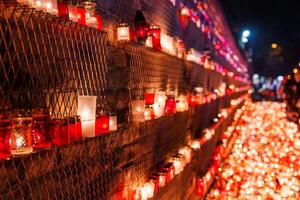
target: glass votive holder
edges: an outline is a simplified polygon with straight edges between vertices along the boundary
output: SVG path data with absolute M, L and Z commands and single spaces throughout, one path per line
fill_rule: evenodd
M 23 110 L 16 110 L 10 117 L 11 123 L 11 132 L 10 141 L 11 151 L 12 155 L 17 155 L 28 154 L 32 152 L 33 151 L 32 128 L 32 116 L 31 116 L 29 111 Z

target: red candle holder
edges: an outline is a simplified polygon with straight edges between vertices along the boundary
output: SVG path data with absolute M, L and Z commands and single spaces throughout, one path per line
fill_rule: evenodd
M 33 147 L 34 148 L 36 149 L 47 148 L 51 147 L 51 139 L 49 134 L 50 124 L 50 115 L 48 110 L 46 109 L 41 108 L 37 108 L 33 110 L 32 127 Z
M 102 23 L 103 25 L 102 21 L 102 17 L 100 15 L 96 15 L 97 23 L 98 26 L 97 27 L 98 30 L 101 31 L 102 31 L 103 27 Z
M 51 133 L 52 143 L 55 145 L 60 146 L 65 145 L 70 143 L 69 128 L 68 119 L 55 119 L 53 120 L 52 121 L 52 129 Z
M 0 115 L 0 159 L 7 159 L 11 154 L 11 150 L 9 140 L 10 140 L 11 128 L 11 123 L 8 117 L 9 116 Z
M 162 170 L 165 174 L 165 184 L 169 183 L 171 179 L 171 168 L 167 166 L 165 166 Z
M 58 13 L 58 17 L 61 17 L 67 19 L 69 18 L 68 4 L 64 2 L 57 2 Z
M 199 102 L 197 96 L 193 95 L 190 95 L 188 99 L 189 105 L 192 106 L 198 106 L 199 104 Z
M 155 102 L 155 93 L 150 92 L 146 92 L 144 95 L 145 103 L 147 105 L 153 105 Z
M 158 192 L 159 188 L 159 176 L 158 175 L 154 173 L 154 175 L 153 173 L 150 177 L 150 180 L 155 184 L 154 191 L 154 193 Z
M 136 36 L 138 40 L 146 40 L 149 29 L 149 24 L 145 22 L 146 23 L 139 23 L 136 25 L 135 26 Z
M 151 26 L 148 32 L 148 35 L 152 36 L 152 44 L 154 49 L 161 50 L 161 41 L 160 43 L 161 35 L 161 30 L 159 26 Z
M 174 96 L 173 95 L 169 95 L 167 99 L 166 100 L 165 107 L 164 111 L 165 115 L 171 115 L 175 113 L 176 109 L 176 101 Z
M 109 131 L 109 115 L 101 115 L 97 117 L 96 118 L 96 135 L 99 135 L 104 133 L 108 133 Z
M 77 13 L 78 23 L 82 25 L 86 25 L 85 9 L 86 8 L 81 7 L 77 7 Z
M 202 178 L 198 178 L 196 181 L 196 194 L 201 197 L 202 196 L 204 196 L 205 192 L 205 186 L 206 184 L 204 179 Z
M 76 139 L 77 132 L 76 121 L 76 117 L 72 117 L 74 116 L 70 117 L 69 116 L 68 125 L 69 126 L 68 129 L 70 138 L 70 142 L 75 141 Z
M 165 171 L 161 170 L 163 171 L 160 171 L 157 173 L 159 177 L 159 186 L 161 187 L 165 186 L 166 182 L 166 175 Z

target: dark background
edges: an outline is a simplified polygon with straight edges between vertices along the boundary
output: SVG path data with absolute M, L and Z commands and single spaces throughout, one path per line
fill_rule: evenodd
M 297 66 L 300 61 L 300 1 L 294 0 L 288 0 L 284 1 L 280 0 L 220 0 L 235 38 L 239 40 L 241 34 L 244 29 L 250 29 L 251 33 L 248 44 L 253 48 L 253 72 L 261 75 L 274 77 L 280 75 L 284 75 L 291 72 L 294 67 Z M 278 44 L 280 48 L 274 49 L 270 48 L 273 42 Z

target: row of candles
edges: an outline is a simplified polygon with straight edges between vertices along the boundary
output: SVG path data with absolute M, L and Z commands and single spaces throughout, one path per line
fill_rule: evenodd
M 81 3 L 76 5 L 72 5 L 68 4 L 68 1 L 60 0 L 17 0 L 18 3 L 26 5 L 30 7 L 34 7 L 35 9 L 44 11 L 53 15 L 66 19 L 68 19 L 79 24 L 84 25 L 101 30 L 102 30 L 102 19 L 100 15 L 96 13 L 96 4 L 95 2 L 86 0 L 87 1 L 81 1 Z
M 77 115 L 61 119 L 51 119 L 49 109 L 43 108 L 37 108 L 31 111 L 17 110 L 9 114 L 2 114 L 0 117 L 0 157 L 5 159 L 12 155 L 29 154 L 35 149 L 48 148 L 54 145 L 59 146 L 68 144 L 83 137 L 91 137 L 117 130 L 117 117 L 112 115 L 102 113 L 96 116 L 96 96 L 78 96 L 78 108 Z M 131 101 L 132 113 L 132 122 L 142 122 L 166 115 L 171 115 L 177 112 L 182 112 L 189 109 L 189 105 L 196 106 L 208 102 L 217 97 L 217 95 L 204 97 L 201 89 L 198 89 L 196 94 L 188 98 L 182 95 L 175 100 L 175 95 L 166 96 L 165 92 L 145 93 L 144 100 L 135 100 Z
M 169 92 L 169 94 L 163 91 L 152 92 L 148 92 L 144 93 L 144 99 L 136 100 L 132 100 L 130 105 L 131 105 L 132 122 L 143 122 L 149 120 L 162 117 L 162 116 L 167 115 L 165 116 L 171 115 L 177 112 L 183 112 L 188 110 L 190 106 L 198 106 L 207 103 L 209 103 L 214 100 L 225 95 L 225 94 L 229 95 L 234 91 L 241 91 L 233 86 L 226 90 L 226 85 L 221 83 L 221 86 L 212 93 L 204 92 L 202 87 L 198 87 L 194 88 L 194 91 L 189 96 L 183 95 L 179 95 L 177 98 L 173 92 Z
M 183 171 L 186 165 L 192 161 L 193 155 L 193 150 L 198 151 L 201 147 L 204 144 L 212 138 L 215 134 L 214 126 L 211 127 L 204 130 L 204 134 L 201 138 L 197 139 L 191 139 L 188 141 L 188 145 L 182 147 L 168 159 L 168 163 L 164 164 L 162 168 L 156 172 L 152 173 L 149 180 L 143 185 L 137 188 L 133 191 L 130 200 L 145 200 L 153 198 L 156 192 L 158 192 L 159 188 L 163 187 L 167 184 L 177 175 Z M 222 109 L 218 115 L 217 115 L 216 119 L 227 118 L 229 114 L 235 106 L 223 109 Z M 213 157 L 218 162 L 222 151 L 221 147 L 218 147 Z M 215 124 L 222 120 L 214 120 Z M 232 130 L 232 126 L 227 129 Z M 237 113 L 241 113 L 238 110 Z
M 226 70 L 226 68 L 214 62 L 210 62 L 209 55 L 208 57 L 192 49 L 186 52 L 185 44 L 181 39 L 173 37 L 167 34 L 163 33 L 158 25 L 150 25 L 145 22 L 137 23 L 134 28 L 134 32 L 127 23 L 122 22 L 118 24 L 117 31 L 117 41 L 133 41 L 135 38 L 139 41 L 143 41 L 146 46 L 159 50 L 161 50 L 169 54 L 183 58 L 186 53 L 186 60 L 195 62 L 204 66 L 208 69 L 215 70 L 223 74 Z M 100 15 L 96 13 L 96 4 L 92 1 L 83 1 L 77 5 L 69 5 L 67 2 L 54 0 L 17 0 L 18 2 L 52 14 L 62 18 L 68 19 L 74 22 L 101 30 L 102 30 L 102 19 Z M 230 61 L 238 60 L 237 56 L 233 56 L 234 59 L 229 59 L 232 57 L 229 52 L 225 53 L 221 51 L 224 58 Z M 240 67 L 236 67 L 239 72 L 243 72 Z M 229 62 L 233 65 L 238 65 L 234 62 Z M 239 76 L 238 78 L 245 82 L 245 80 Z M 218 42 L 216 47 L 220 46 Z
M 205 174 L 206 175 L 200 176 L 202 177 L 197 177 L 196 182 L 195 190 L 195 194 L 200 197 L 204 197 L 210 187 L 210 185 L 219 169 L 222 159 L 226 157 L 225 153 L 226 151 L 228 152 L 230 147 L 229 143 L 232 138 L 232 135 L 235 134 L 235 128 L 237 125 L 239 121 L 238 120 L 241 116 L 245 108 L 245 106 L 243 106 L 243 107 L 237 110 L 234 116 L 234 120 L 231 126 L 229 126 L 225 132 L 223 134 L 221 138 L 222 144 L 217 146 L 213 155 L 212 154 L 212 158 L 210 166 Z M 211 132 L 207 134 L 211 135 Z M 235 107 L 234 105 L 230 108 Z M 208 136 L 203 136 L 206 137 Z
M 137 25 L 134 32 L 132 29 L 127 23 L 119 23 L 117 29 L 117 41 L 121 42 L 125 42 L 134 41 L 136 37 L 138 41 L 142 41 L 148 47 L 156 49 L 185 60 L 193 62 L 198 64 L 209 70 L 214 70 L 222 75 L 231 77 L 235 76 L 233 72 L 229 72 L 225 67 L 215 62 L 211 61 L 210 56 L 202 54 L 201 52 L 194 49 L 190 49 L 187 51 L 184 43 L 181 39 L 170 36 L 162 32 L 158 25 L 150 25 L 146 23 Z M 234 77 L 235 78 L 245 82 L 245 79 L 238 77 Z M 224 53 L 224 57 L 228 57 L 228 55 Z
M 104 114 L 100 114 L 96 116 L 96 96 L 78 96 L 78 110 L 77 115 L 61 119 L 51 119 L 49 109 L 45 108 L 36 108 L 32 110 L 16 110 L 10 113 L 0 114 L 0 158 L 5 159 L 13 155 L 29 154 L 35 149 L 49 148 L 52 146 L 60 146 L 68 144 L 84 137 L 93 137 L 99 135 L 108 133 L 117 130 L 117 117 L 112 115 Z
M 300 199 L 300 175 L 299 171 L 300 167 L 300 133 L 296 123 L 290 122 L 286 119 L 286 105 L 282 103 L 270 102 L 260 102 L 256 103 L 248 102 L 245 110 L 240 120 L 239 125 L 236 129 L 237 133 L 237 138 L 233 147 L 232 152 L 223 163 L 218 172 L 216 181 L 208 195 L 210 199 Z

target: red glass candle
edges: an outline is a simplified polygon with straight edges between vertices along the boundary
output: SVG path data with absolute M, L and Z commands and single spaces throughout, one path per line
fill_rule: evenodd
M 165 174 L 165 184 L 169 183 L 171 179 L 171 168 L 167 166 L 165 166 L 162 170 Z
M 82 25 L 86 25 L 85 10 L 83 7 L 77 7 L 77 13 L 78 23 Z
M 144 95 L 145 103 L 147 105 L 153 105 L 155 101 L 155 93 L 150 92 L 146 92 Z
M 150 106 L 146 106 L 144 113 L 144 116 L 145 120 L 150 120 L 155 119 L 155 117 L 154 108 Z
M 33 148 L 37 149 L 42 148 L 47 148 L 51 147 L 50 128 L 50 115 L 48 110 L 46 109 L 41 108 L 37 108 L 33 110 L 32 127 L 33 147 Z
M 147 36 L 149 29 L 149 24 L 147 23 L 140 23 L 136 25 L 135 28 L 136 32 L 136 36 L 138 40 L 144 40 L 148 37 Z
M 104 133 L 108 133 L 109 131 L 109 115 L 101 115 L 97 117 L 96 120 L 96 135 L 98 135 Z
M 153 173 L 150 177 L 150 180 L 155 184 L 154 191 L 155 194 L 158 190 L 159 188 L 159 176 L 158 175 L 154 173 L 154 175 Z
M 57 2 L 58 13 L 58 17 L 61 17 L 67 19 L 69 18 L 68 5 L 67 3 L 60 1 L 61 2 Z
M 0 115 L 0 159 L 7 159 L 11 154 L 11 150 L 9 142 L 11 131 L 11 123 L 8 117 L 9 116 Z
M 189 97 L 189 101 L 188 101 L 190 106 L 198 106 L 199 104 L 199 102 L 197 96 L 193 95 L 190 95 Z
M 69 131 L 68 120 L 69 119 L 56 119 L 52 120 L 52 129 L 51 133 L 52 143 L 55 145 L 60 146 L 65 145 L 70 143 Z
M 202 196 L 205 194 L 205 180 L 202 178 L 198 178 L 196 181 L 196 194 L 201 197 Z
M 151 26 L 148 32 L 148 35 L 152 36 L 152 42 L 153 48 L 158 49 L 156 50 L 161 50 L 161 44 L 160 40 L 161 36 L 161 30 L 159 26 Z
M 166 173 L 164 171 L 160 171 L 157 173 L 159 177 L 159 186 L 161 187 L 165 186 L 166 182 Z
M 173 95 L 169 95 L 167 99 L 166 100 L 164 112 L 167 115 L 171 115 L 175 113 L 176 109 L 176 101 L 174 96 Z
M 98 27 L 96 28 L 100 31 L 102 31 L 103 27 L 102 22 L 102 17 L 100 15 L 96 15 L 97 23 Z
M 140 190 L 134 190 L 131 197 L 131 200 L 142 200 L 142 194 Z

